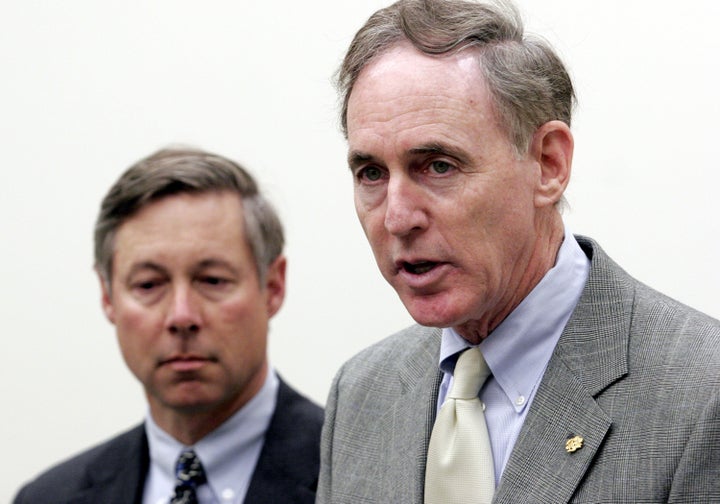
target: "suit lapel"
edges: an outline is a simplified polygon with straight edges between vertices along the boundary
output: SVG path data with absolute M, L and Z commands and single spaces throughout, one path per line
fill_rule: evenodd
M 410 351 L 399 366 L 399 379 L 402 392 L 380 420 L 379 429 L 382 435 L 380 440 L 381 470 L 378 474 L 382 478 L 381 493 L 386 502 L 419 503 L 423 502 L 424 476 L 428 443 L 436 412 L 437 395 L 441 377 L 438 367 L 439 345 L 441 331 L 437 329 L 419 328 L 420 333 L 413 341 L 414 348 Z
M 496 503 L 547 502 L 564 503 L 570 500 L 591 464 L 612 424 L 612 420 L 599 405 L 595 398 L 607 387 L 627 373 L 627 350 L 633 295 L 633 288 L 623 280 L 624 276 L 617 274 L 621 270 L 592 241 L 578 237 L 578 241 L 592 260 L 591 272 L 582 296 L 556 347 L 504 472 L 494 499 Z M 584 440 L 581 449 L 571 453 L 566 451 L 565 444 L 568 439 L 580 435 Z
M 612 422 L 563 363 L 555 363 L 552 375 L 545 378 L 532 406 L 501 479 L 494 502 L 499 503 L 544 502 L 563 503 L 569 500 L 597 452 Z M 573 453 L 568 453 L 565 448 L 566 441 L 575 436 L 580 436 L 584 439 L 582 448 Z

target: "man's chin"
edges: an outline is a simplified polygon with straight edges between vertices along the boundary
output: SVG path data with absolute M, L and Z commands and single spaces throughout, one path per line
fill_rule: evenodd
M 195 413 L 213 409 L 219 401 L 218 397 L 209 390 L 206 384 L 199 382 L 183 382 L 175 385 L 172 389 L 157 395 L 151 401 L 157 403 L 162 406 L 161 407 L 179 412 Z
M 444 309 L 439 299 L 429 299 L 425 296 L 419 300 L 417 296 L 406 300 L 402 299 L 404 305 L 410 315 L 418 324 L 429 327 L 439 327 L 437 328 L 452 327 L 457 321 L 457 315 L 449 310 Z

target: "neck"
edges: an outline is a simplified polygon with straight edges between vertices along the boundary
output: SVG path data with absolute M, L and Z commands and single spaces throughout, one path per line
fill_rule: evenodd
M 555 264 L 559 250 L 564 238 L 564 228 L 560 214 L 553 209 L 552 214 L 546 223 L 537 234 L 537 238 L 527 261 L 519 272 L 519 279 L 513 283 L 517 287 L 512 290 L 508 298 L 498 309 L 479 318 L 470 320 L 454 328 L 463 338 L 473 345 L 477 345 L 491 333 L 523 300 L 537 285 L 545 275 Z
M 181 443 L 187 446 L 192 446 L 217 428 L 229 418 L 232 414 L 220 416 L 215 412 L 208 412 L 204 414 L 195 412 L 196 413 L 185 415 L 176 415 L 170 422 L 166 421 L 158 420 L 153 414 L 153 418 L 160 427 Z

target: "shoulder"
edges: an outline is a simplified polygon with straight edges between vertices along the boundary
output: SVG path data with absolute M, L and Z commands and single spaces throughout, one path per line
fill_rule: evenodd
M 344 364 L 341 370 L 341 374 L 375 374 L 383 369 L 392 370 L 404 367 L 409 361 L 430 359 L 437 360 L 442 330 L 418 325 L 413 325 L 383 339 L 358 353 Z
M 685 377 L 704 375 L 720 386 L 717 370 L 720 365 L 720 321 L 700 312 L 645 285 L 638 282 L 633 308 L 630 351 L 630 356 L 633 360 L 650 358 L 645 349 L 651 348 L 655 357 L 655 364 L 674 371 Z
M 399 393 L 396 387 L 404 388 L 405 385 L 415 381 L 429 369 L 437 370 L 442 329 L 412 325 L 366 348 L 347 361 L 336 373 L 328 399 L 330 408 L 335 406 L 334 397 L 341 395 L 352 402 L 386 391 L 390 395 Z
M 610 293 L 615 296 L 622 295 L 632 302 L 632 315 L 646 322 L 650 319 L 656 320 L 660 325 L 667 325 L 675 331 L 708 334 L 712 337 L 720 332 L 720 321 L 696 310 L 658 291 L 634 278 L 610 258 L 596 242 L 587 237 L 577 236 L 578 242 L 591 260 L 591 273 L 588 282 L 589 290 L 594 291 L 595 297 Z
M 47 502 L 48 495 L 53 495 L 53 501 L 62 502 L 71 500 L 74 495 L 91 486 L 93 482 L 93 471 L 105 472 L 112 475 L 113 470 L 130 463 L 139 468 L 143 465 L 142 460 L 147 457 L 147 442 L 143 425 L 139 425 L 111 439 L 78 454 L 46 470 L 24 486 L 18 493 L 14 502 L 18 504 L 23 503 L 36 503 Z
M 634 278 L 617 265 L 593 240 L 578 236 L 578 241 L 591 259 L 592 265 L 587 287 L 578 309 L 590 319 L 593 311 L 608 318 L 625 319 L 629 336 L 628 356 L 631 364 L 643 363 L 644 367 L 664 369 L 670 374 L 674 369 L 684 375 L 696 373 L 718 376 L 715 370 L 720 362 L 720 321 L 696 310 L 654 289 Z

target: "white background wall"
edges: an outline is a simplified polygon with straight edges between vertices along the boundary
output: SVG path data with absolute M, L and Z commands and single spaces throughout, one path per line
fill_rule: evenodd
M 254 172 L 279 209 L 288 229 L 289 295 L 271 330 L 271 360 L 287 379 L 321 403 L 335 371 L 343 361 L 362 348 L 409 323 L 410 318 L 378 272 L 354 214 L 350 176 L 344 161 L 345 144 L 337 128 L 335 95 L 329 79 L 355 31 L 384 0 L 248 1 L 133 0 L 115 1 L 71 0 L 64 2 L 4 0 L 0 6 L 0 296 L 3 360 L 0 370 L 2 456 L 0 502 L 8 501 L 21 483 L 46 466 L 139 421 L 146 411 L 140 388 L 122 364 L 111 327 L 100 313 L 98 288 L 92 271 L 91 232 L 100 199 L 119 174 L 134 161 L 169 143 L 182 142 L 213 150 L 242 162 Z M 580 102 L 575 121 L 576 153 L 567 220 L 574 231 L 594 236 L 617 261 L 639 279 L 716 317 L 720 317 L 720 218 L 718 161 L 720 65 L 720 3 L 708 0 L 677 3 L 651 1 L 521 0 L 520 5 L 530 30 L 548 38 L 565 58 L 576 82 Z

